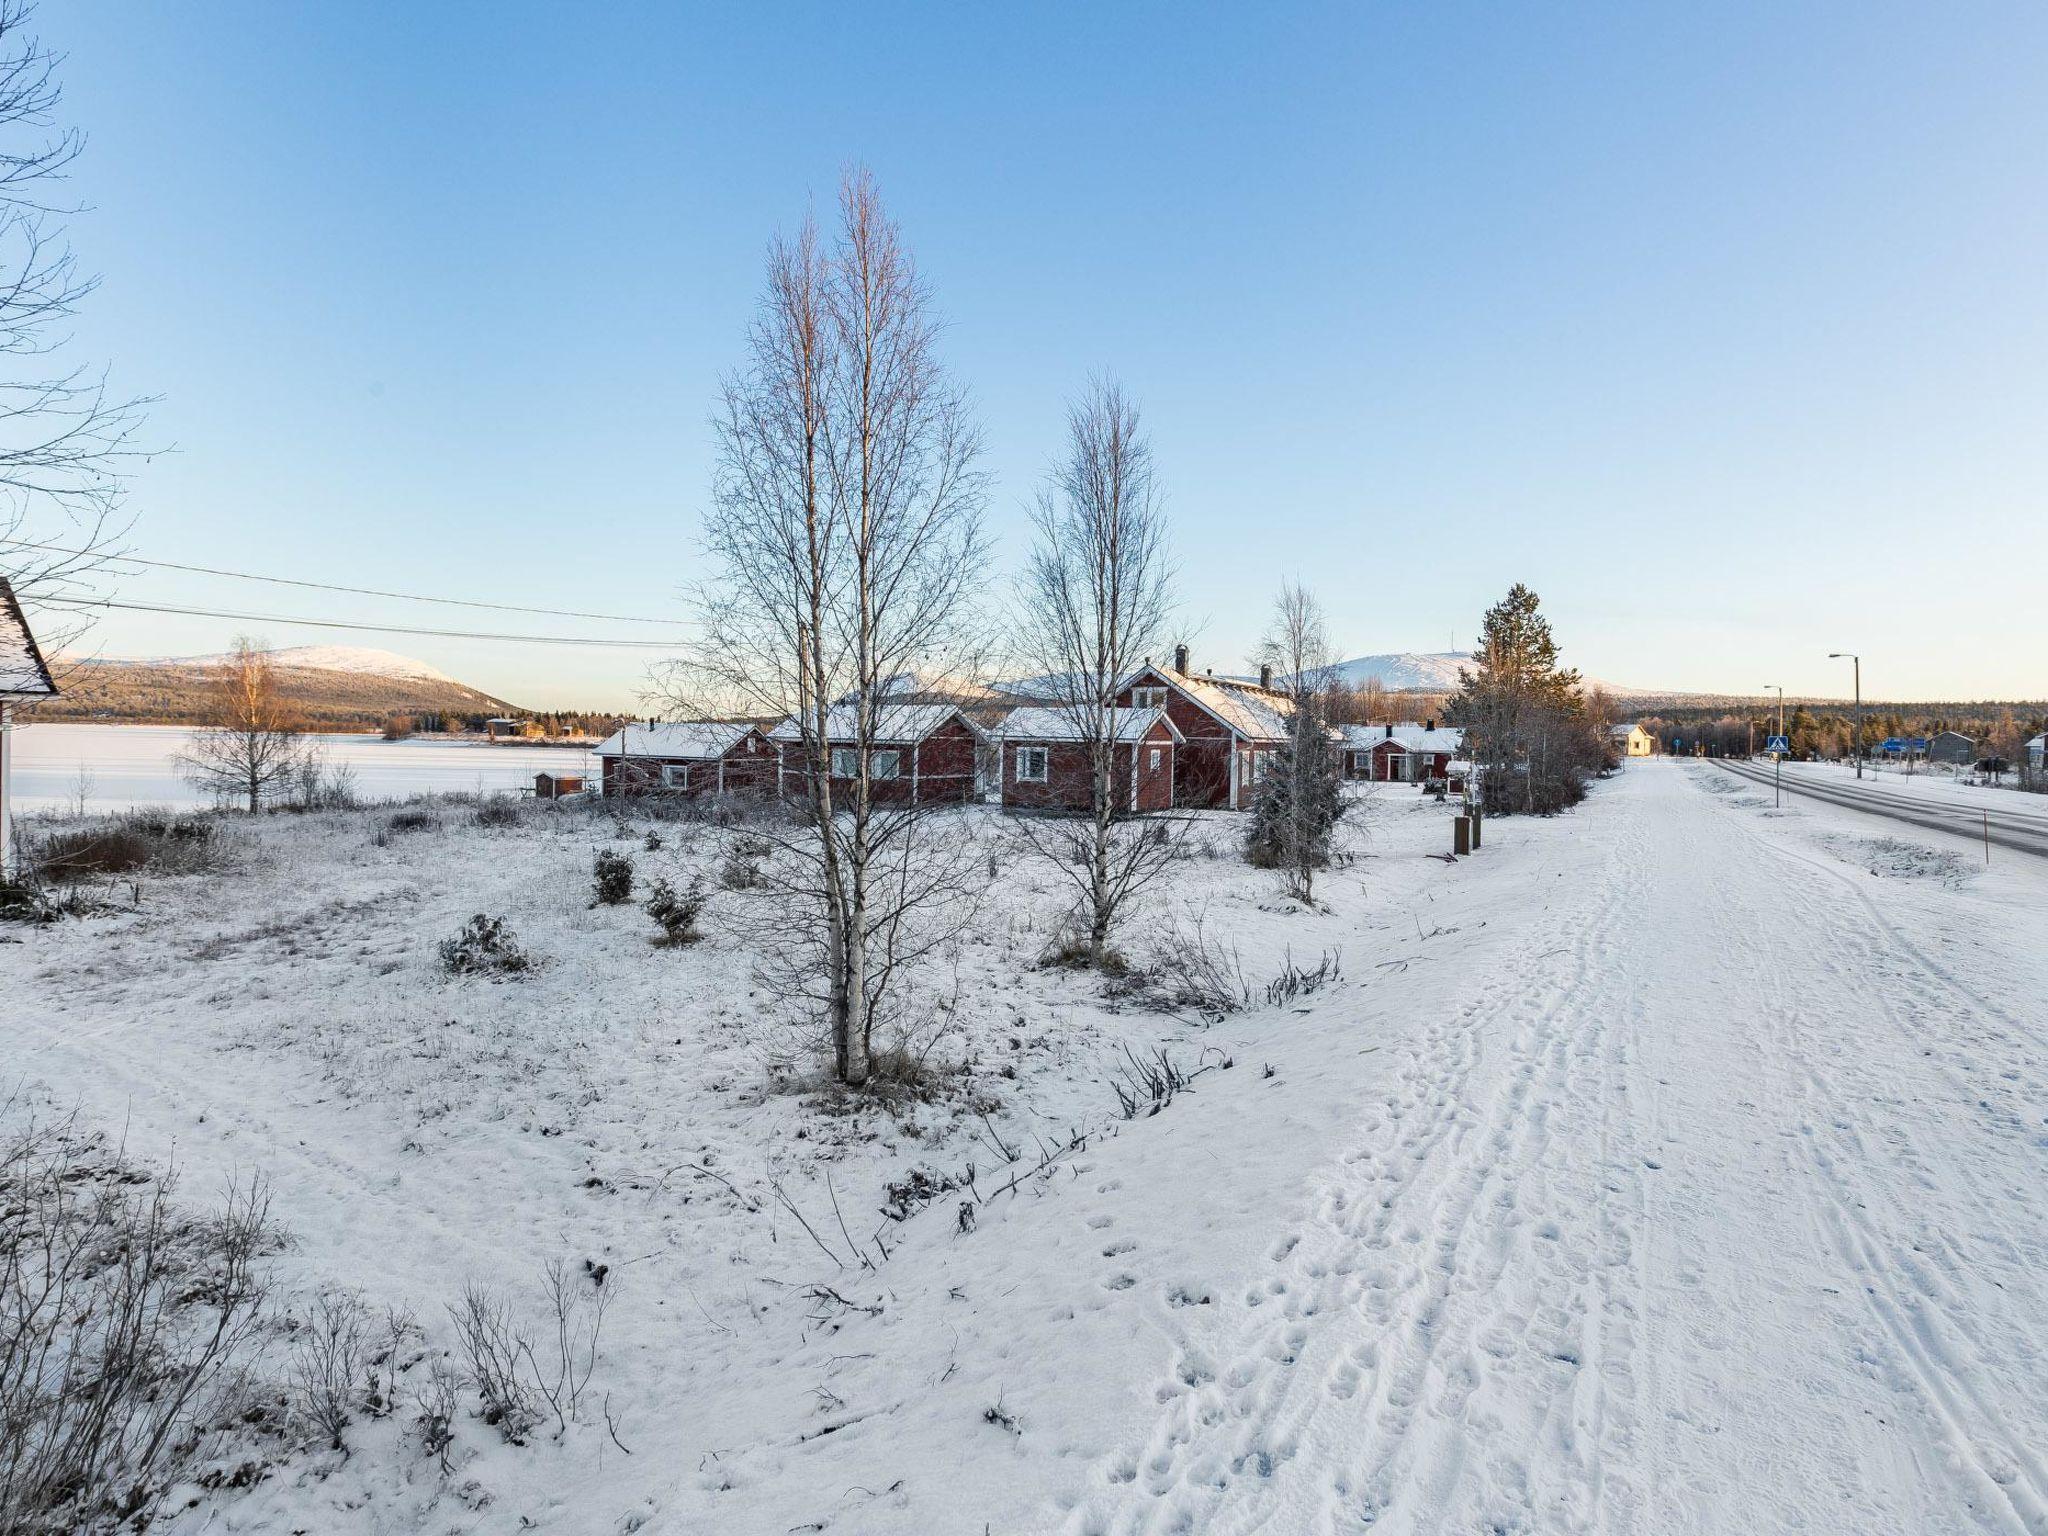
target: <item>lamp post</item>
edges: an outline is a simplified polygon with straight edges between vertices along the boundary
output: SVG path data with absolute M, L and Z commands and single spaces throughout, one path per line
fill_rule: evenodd
M 1782 759 L 1786 753 L 1775 750 L 1772 754 L 1774 761 L 1774 806 L 1782 809 Z M 1776 738 L 1784 739 L 1784 690 L 1782 685 L 1764 685 L 1765 691 L 1776 690 L 1778 694 L 1778 705 Z
M 1860 656 L 1856 653 L 1829 653 L 1829 659 L 1851 659 L 1854 667 L 1854 739 L 1852 745 L 1857 779 L 1862 779 L 1862 765 L 1863 749 L 1861 725 L 1860 684 Z

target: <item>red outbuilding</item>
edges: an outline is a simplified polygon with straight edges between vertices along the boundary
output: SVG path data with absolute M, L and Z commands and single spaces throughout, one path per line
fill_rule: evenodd
M 1023 707 L 1011 713 L 1000 728 L 1003 806 L 1016 809 L 1086 811 L 1093 808 L 1092 740 L 1098 727 L 1079 707 Z M 1105 723 L 1112 746 L 1112 783 L 1118 811 L 1160 811 L 1173 806 L 1176 753 L 1182 743 L 1181 734 L 1163 708 L 1114 709 Z
M 956 802 L 973 799 L 979 787 L 977 759 L 981 736 L 957 706 L 941 703 L 879 704 L 867 745 L 870 800 L 886 804 Z M 828 769 L 836 795 L 851 790 L 861 771 L 857 705 L 842 702 L 829 708 L 821 749 L 828 755 Z M 776 753 L 775 782 L 779 793 L 794 796 L 804 792 L 811 767 L 800 724 L 792 716 L 769 733 Z
M 695 721 L 630 724 L 608 738 L 595 749 L 602 766 L 603 793 L 609 795 L 659 793 L 696 795 L 766 790 L 774 783 L 776 757 L 771 743 L 757 727 L 746 721 Z

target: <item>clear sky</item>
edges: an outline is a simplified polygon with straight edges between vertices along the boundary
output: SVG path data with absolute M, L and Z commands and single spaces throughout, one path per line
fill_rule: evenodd
M 88 144 L 72 241 L 103 282 L 76 335 L 127 390 L 158 395 L 149 435 L 176 448 L 134 478 L 136 553 L 276 574 L 660 617 L 697 574 L 715 380 L 737 361 L 768 236 L 829 201 L 843 163 L 871 164 L 950 321 L 945 348 L 982 410 L 1005 560 L 1015 565 L 1023 507 L 1057 440 L 1063 401 L 1094 369 L 1115 372 L 1144 405 L 1171 505 L 1199 665 L 1239 667 L 1281 578 L 1299 573 L 1322 595 L 1344 655 L 1468 644 L 1482 608 L 1517 579 L 1540 592 L 1573 664 L 1642 686 L 1847 692 L 1830 650 L 1861 650 L 1873 694 L 1916 697 L 2048 694 L 2048 10 L 2037 3 L 1459 4 L 997 6 L 49 3 L 39 16 Z M 629 705 L 646 656 L 266 627 L 271 642 L 383 644 L 524 704 Z M 508 619 L 152 572 L 125 585 L 135 599 L 492 629 Z M 109 655 L 216 651 L 237 625 L 127 614 L 100 632 Z M 511 626 L 593 634 L 592 622 L 535 620 Z

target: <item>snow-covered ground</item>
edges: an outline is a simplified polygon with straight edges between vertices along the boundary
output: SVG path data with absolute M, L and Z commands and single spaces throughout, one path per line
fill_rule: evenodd
M 83 803 L 89 810 L 116 811 L 143 806 L 191 807 L 206 801 L 180 770 L 178 756 L 187 749 L 193 732 L 186 727 L 57 723 L 27 724 L 16 729 L 15 802 L 19 811 L 51 811 Z M 358 794 L 377 801 L 426 794 L 530 789 L 536 772 L 594 771 L 595 759 L 581 748 L 559 748 L 424 737 L 391 743 L 367 734 L 319 734 L 311 737 L 326 765 L 351 771 Z
M 377 837 L 378 814 L 269 818 L 247 829 L 239 869 L 144 884 L 139 910 L 2 937 L 0 1044 L 10 1075 L 124 1133 L 132 1158 L 181 1163 L 190 1190 L 261 1168 L 297 1241 L 278 1263 L 294 1286 L 340 1283 L 416 1310 L 440 1348 L 464 1282 L 492 1283 L 530 1314 L 545 1260 L 608 1264 L 611 1305 L 596 1384 L 611 1414 L 514 1448 L 471 1419 L 446 1475 L 389 1421 L 352 1429 L 353 1455 L 295 1454 L 251 1489 L 203 1495 L 168 1522 L 189 1531 L 938 1532 L 2048 1532 L 2048 860 L 1992 865 L 1809 801 L 1785 810 L 1708 764 L 1636 763 L 1569 817 L 1489 822 L 1479 855 L 1449 864 L 1442 808 L 1391 787 L 1364 801 L 1321 913 L 1292 908 L 1267 877 L 1226 856 L 1188 860 L 1142 923 L 1203 922 L 1238 947 L 1252 979 L 1341 946 L 1342 978 L 1319 992 L 1205 1025 L 1119 1005 L 1077 973 L 1035 966 L 1062 906 L 1057 885 L 979 812 L 961 817 L 1000 873 L 935 1022 L 966 1071 L 928 1101 L 887 1108 L 817 1092 L 809 1045 L 774 1016 L 715 900 L 704 945 L 657 951 L 637 909 L 586 906 L 593 851 L 631 851 L 643 877 L 715 864 L 716 836 L 667 827 L 659 853 L 574 808 L 529 806 L 519 827 L 484 830 L 450 807 L 440 829 Z M 880 1215 L 887 1182 L 975 1163 L 985 1193 L 1004 1142 L 1033 1161 L 1080 1129 L 1087 1145 L 962 1223 L 955 1192 L 902 1223 Z M 500 913 L 545 963 L 530 981 L 446 981 L 433 945 L 474 911 Z M 1155 1117 L 1119 1120 L 1108 1080 L 1121 1045 L 1212 1067 Z M 848 1254 L 879 1230 L 889 1256 L 866 1269 Z M 1223 855 L 1240 824 L 1213 817 L 1209 837 Z

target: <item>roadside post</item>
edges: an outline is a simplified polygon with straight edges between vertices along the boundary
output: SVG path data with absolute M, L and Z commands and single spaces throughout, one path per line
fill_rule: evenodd
M 1991 861 L 1991 841 L 1989 835 L 1988 810 L 1983 813 L 1983 825 L 1985 860 L 1987 867 Z
M 1453 818 L 1453 853 L 1457 856 L 1468 856 L 1472 850 L 1471 831 L 1472 822 L 1469 816 L 1461 814 Z
M 1769 736 L 1767 750 L 1773 756 L 1774 762 L 1774 805 L 1778 808 L 1782 808 L 1782 760 L 1789 750 L 1788 738 L 1782 734 Z

